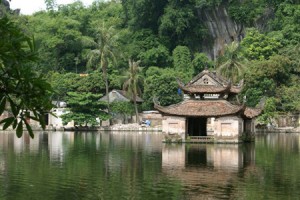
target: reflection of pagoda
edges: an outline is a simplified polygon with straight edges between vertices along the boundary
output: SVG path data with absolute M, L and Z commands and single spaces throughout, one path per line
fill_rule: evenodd
M 241 183 L 244 183 L 246 177 L 258 172 L 255 165 L 255 144 L 246 144 L 242 145 L 238 144 L 222 144 L 218 145 L 208 144 L 162 144 L 162 173 L 165 174 L 173 180 L 179 180 L 186 193 L 186 199 L 243 199 L 239 190 Z
M 240 142 L 240 136 L 244 133 L 250 133 L 254 131 L 254 123 L 252 119 L 253 118 L 260 114 L 261 109 L 256 109 L 245 107 L 244 105 L 231 103 L 232 99 L 242 90 L 243 82 L 242 80 L 237 87 L 232 85 L 230 81 L 226 81 L 215 73 L 204 70 L 196 76 L 188 83 L 185 86 L 182 82 L 178 81 L 179 86 L 187 98 L 183 102 L 165 107 L 163 107 L 155 103 L 155 108 L 164 115 L 162 125 L 163 132 L 168 133 L 170 136 L 179 135 L 183 141 L 200 142 L 206 141 L 223 142 Z

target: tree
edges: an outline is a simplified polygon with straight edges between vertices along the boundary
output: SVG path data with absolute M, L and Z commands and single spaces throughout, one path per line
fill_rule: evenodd
M 269 0 L 258 0 L 254 1 L 250 0 L 241 1 L 237 0 L 232 0 L 229 2 L 228 11 L 230 16 L 236 21 L 244 25 L 249 26 L 253 25 L 255 21 L 259 17 L 263 14 L 267 6 L 266 3 Z
M 300 93 L 299 80 L 298 83 L 288 87 L 289 86 L 283 86 L 279 88 L 278 89 L 276 97 L 280 99 L 280 105 L 279 109 L 288 112 L 300 112 L 300 101 L 299 97 Z
M 141 64 L 145 67 L 155 66 L 164 67 L 169 66 L 171 61 L 171 57 L 169 51 L 167 47 L 163 45 L 163 41 L 156 36 L 151 30 L 147 29 L 143 29 L 136 31 L 128 31 L 123 34 L 120 38 L 122 42 L 123 46 L 122 50 L 127 55 L 123 55 L 129 57 L 135 60 L 141 60 Z
M 144 28 L 149 28 L 152 30 L 157 33 L 158 31 L 159 20 L 164 11 L 165 5 L 169 2 L 166 0 L 121 0 L 122 4 L 125 14 L 125 23 L 128 23 L 134 30 Z
M 49 11 L 54 11 L 54 10 L 57 5 L 56 4 L 56 0 L 44 0 L 44 1 L 46 5 L 46 10 Z
M 286 57 L 277 55 L 272 57 L 268 60 L 256 61 L 249 62 L 247 70 L 245 74 L 245 86 L 243 92 L 247 97 L 247 104 L 251 106 L 255 106 L 260 100 L 263 96 L 270 97 L 275 97 L 280 101 L 284 93 L 280 93 L 280 88 L 286 86 L 284 85 L 293 84 L 292 77 L 290 73 L 292 64 L 290 60 Z
M 153 98 L 157 98 L 160 103 L 160 105 L 165 106 L 177 103 L 181 101 L 182 99 L 182 95 L 178 93 L 178 84 L 176 80 L 176 77 L 182 77 L 182 74 L 176 72 L 172 69 L 168 68 L 164 69 L 161 69 L 157 67 L 150 67 L 146 72 L 145 84 L 143 98 L 144 99 L 143 106 L 144 109 L 153 109 Z
M 280 4 L 278 4 L 278 7 L 276 11 L 274 20 L 271 21 L 271 25 L 275 33 L 276 32 L 280 32 L 278 33 L 282 35 L 281 40 L 280 40 L 284 47 L 285 46 L 291 45 L 295 45 L 299 44 L 300 38 L 300 26 L 299 28 L 300 6 L 299 1 L 295 0 L 294 2 L 292 1 L 285 1 Z
M 101 23 L 103 24 L 96 28 L 97 33 L 96 36 L 97 36 L 96 41 L 93 42 L 95 49 L 90 52 L 89 57 L 89 65 L 95 64 L 96 66 L 101 68 L 103 73 L 103 78 L 105 82 L 106 91 L 108 107 L 108 112 L 110 112 L 109 101 L 109 86 L 107 69 L 110 62 L 115 60 L 116 53 L 117 47 L 117 37 L 118 37 L 117 33 L 114 28 L 114 27 L 111 26 L 107 28 L 104 23 Z
M 277 99 L 273 97 L 270 97 L 266 99 L 263 112 L 257 119 L 259 123 L 264 124 L 272 123 L 272 119 L 277 115 L 276 108 L 276 102 L 278 101 Z
M 27 29 L 35 34 L 37 48 L 40 58 L 39 64 L 37 70 L 47 72 L 51 70 L 63 72 L 63 71 L 72 72 L 81 72 L 86 70 L 86 59 L 84 55 L 86 44 L 86 40 L 91 39 L 88 37 L 83 35 L 81 28 L 82 28 L 82 24 L 79 20 L 69 17 L 57 12 L 54 16 L 47 12 L 39 12 L 34 15 L 29 17 L 28 22 Z
M 195 53 L 194 58 L 192 62 L 192 63 L 194 70 L 194 76 L 201 72 L 202 71 L 207 67 L 208 68 L 212 68 L 214 65 L 213 61 L 209 60 L 209 58 L 205 55 L 207 54 L 201 53 Z
M 96 118 L 102 119 L 106 119 L 110 118 L 108 113 L 104 111 L 107 107 L 105 102 L 99 101 L 99 100 L 102 95 L 100 94 L 94 94 L 87 92 L 88 93 L 68 92 L 67 103 L 70 112 L 61 116 L 63 120 L 63 123 L 66 124 L 74 119 L 75 125 L 83 125 L 87 126 L 88 124 L 93 125 L 94 125 L 98 124 L 96 120 Z
M 0 42 L 0 116 L 4 111 L 8 111 L 12 116 L 4 119 L 0 122 L 3 126 L 4 130 L 11 126 L 16 130 L 17 137 L 21 137 L 23 132 L 23 125 L 25 125 L 31 137 L 34 137 L 33 132 L 27 120 L 27 119 L 31 119 L 39 121 L 42 127 L 45 128 L 44 115 L 51 110 L 52 106 L 50 98 L 52 91 L 50 84 L 46 82 L 42 75 L 37 74 L 32 67 L 38 59 L 36 53 L 33 38 L 27 35 L 13 22 L 6 16 L 0 16 L 0 33 L 1 37 Z
M 129 69 L 127 72 L 125 76 L 126 78 L 126 80 L 123 85 L 123 89 L 131 96 L 135 107 L 136 121 L 138 124 L 139 122 L 138 109 L 136 100 L 138 95 L 141 95 L 141 86 L 143 82 L 143 79 L 141 75 L 141 69 L 139 66 L 140 61 L 138 61 L 136 62 L 130 59 L 129 60 Z
M 232 80 L 234 84 L 235 83 L 239 81 L 243 75 L 245 70 L 245 66 L 244 62 L 246 62 L 246 60 L 239 54 L 240 48 L 239 43 L 235 41 L 225 47 L 225 52 L 223 56 L 219 57 L 218 61 L 217 62 L 217 69 L 220 74 L 225 77 Z
M 269 59 L 272 55 L 276 55 L 278 53 L 278 49 L 281 47 L 281 43 L 274 37 L 270 37 L 265 34 L 261 34 L 258 30 L 254 29 L 248 29 L 246 36 L 241 42 L 241 46 L 243 50 L 243 56 L 244 56 L 249 60 L 260 60 Z
M 170 45 L 172 49 L 179 45 L 185 45 L 193 49 L 197 49 L 199 45 L 207 35 L 207 29 L 203 23 L 198 23 L 201 21 L 198 17 L 199 11 L 197 10 L 196 1 L 187 1 L 169 0 L 167 5 L 165 7 L 163 15 L 160 17 L 159 34 L 162 38 L 164 36 L 170 40 Z
M 172 58 L 173 56 L 173 65 L 176 71 L 178 72 L 182 72 L 186 74 L 187 78 L 192 78 L 192 76 L 194 73 L 194 71 L 191 58 L 191 54 L 189 48 L 185 46 L 177 46 L 173 51 Z
M 133 104 L 130 102 L 113 102 L 111 105 L 111 110 L 113 113 L 117 113 L 123 115 L 123 122 L 126 123 L 127 119 L 127 115 L 133 116 L 132 115 L 134 112 L 135 114 L 135 109 Z
M 79 74 L 73 73 L 67 73 L 49 72 L 48 75 L 48 80 L 52 86 L 55 93 L 52 97 L 52 99 L 57 100 L 62 100 L 64 101 L 67 96 L 68 91 L 69 92 L 90 92 L 94 94 L 101 93 L 105 93 L 105 88 L 104 81 L 101 79 L 99 82 L 99 77 L 101 77 L 101 73 L 100 73 L 96 71 L 91 73 L 80 76 Z

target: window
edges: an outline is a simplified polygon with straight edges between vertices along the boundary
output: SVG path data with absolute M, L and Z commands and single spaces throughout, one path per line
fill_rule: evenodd
M 207 85 L 209 82 L 208 83 L 208 78 L 204 78 L 203 81 L 203 83 Z

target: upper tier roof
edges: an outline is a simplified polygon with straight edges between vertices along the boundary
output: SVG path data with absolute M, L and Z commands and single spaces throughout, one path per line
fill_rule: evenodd
M 242 89 L 243 84 L 243 80 L 240 82 L 238 86 L 233 86 L 230 81 L 227 81 L 222 78 L 215 73 L 208 70 L 204 70 L 196 76 L 189 82 L 187 84 L 183 84 L 180 80 L 178 80 L 178 84 L 181 89 L 186 93 L 195 94 L 214 94 L 227 93 L 231 93 L 235 94 L 239 93 Z

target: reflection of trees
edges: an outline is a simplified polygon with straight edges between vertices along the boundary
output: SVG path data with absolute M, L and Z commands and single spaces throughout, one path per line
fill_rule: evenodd
M 5 194 L 8 199 L 67 199 L 117 199 L 121 197 L 131 199 L 195 199 L 200 198 L 223 199 L 297 199 L 300 194 L 300 179 L 299 170 L 300 166 L 299 135 L 275 134 L 262 137 L 258 137 L 255 144 L 243 145 L 162 145 L 161 140 L 161 135 L 157 135 L 125 133 L 90 133 L 55 133 L 59 135 L 48 133 L 40 134 L 36 139 L 40 140 L 38 153 L 32 150 L 37 148 L 28 136 L 22 137 L 22 148 L 17 147 L 20 151 L 15 151 L 15 134 L 0 134 L 0 185 L 0 200 Z M 63 150 L 62 159 L 50 158 L 50 156 L 58 156 L 58 151 L 50 153 L 56 145 L 48 143 L 54 139 L 50 137 L 61 138 L 57 146 L 61 145 Z M 198 158 L 205 154 L 205 158 Z
M 255 163 L 256 167 L 245 177 L 245 182 L 248 183 L 242 187 L 246 190 L 245 199 L 298 199 L 300 194 L 299 187 L 300 189 L 300 175 L 299 171 L 300 167 L 299 146 L 299 134 L 267 134 L 259 137 L 256 142 L 256 156 Z
M 118 199 L 121 197 L 132 199 L 159 199 L 176 198 L 181 196 L 181 186 L 178 181 L 171 181 L 167 176 L 159 176 L 161 172 L 161 135 L 157 135 L 133 134 L 122 133 L 123 135 L 104 133 L 46 133 L 40 135 L 39 154 L 31 154 L 30 149 L 26 147 L 17 155 L 11 146 L 3 147 L 0 141 L 0 153 L 2 146 L 8 154 L 7 158 L 5 158 L 6 168 L 4 169 L 7 174 L 5 182 L 0 174 L 0 183 L 4 183 L 8 187 L 0 189 L 1 194 L 8 193 L 10 199 L 38 199 L 42 197 L 45 199 Z M 12 143 L 14 138 L 10 138 Z M 58 152 L 59 145 L 61 149 Z

